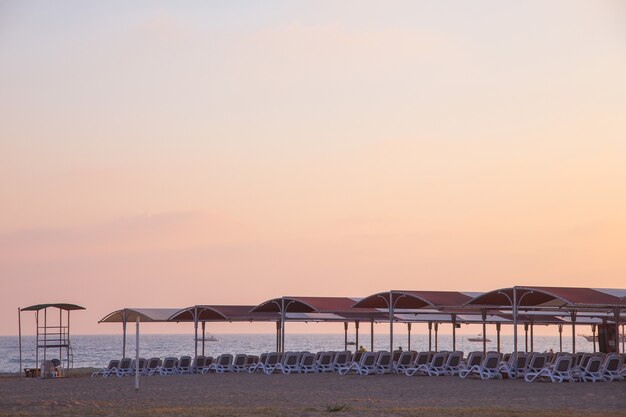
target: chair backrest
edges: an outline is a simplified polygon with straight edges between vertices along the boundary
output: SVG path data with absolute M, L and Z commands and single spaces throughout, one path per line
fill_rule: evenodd
M 484 357 L 483 352 L 481 351 L 472 351 L 468 356 L 468 358 L 467 363 L 468 367 L 476 366 L 480 366 Z
M 333 354 L 329 352 L 324 352 L 320 354 L 318 361 L 319 364 L 324 365 L 330 365 L 332 362 L 333 358 Z
M 439 352 L 434 355 L 433 355 L 432 359 L 430 363 L 430 366 L 436 368 L 442 367 L 445 363 L 448 353 L 446 352 Z
M 214 362 L 214 358 L 212 356 L 208 356 L 207 358 L 206 356 L 205 363 L 205 367 L 207 367 L 213 363 Z
M 396 362 L 398 361 L 400 357 L 403 352 L 403 351 L 398 350 L 394 350 L 393 353 L 393 361 Z
M 272 352 L 268 354 L 266 360 L 266 365 L 270 365 L 272 366 L 278 364 L 280 360 L 280 356 L 278 352 Z
M 234 357 L 233 364 L 233 365 L 238 366 L 244 366 L 246 363 L 247 354 L 238 354 Z
M 205 367 L 206 359 L 206 357 L 202 355 L 198 355 L 200 356 L 195 357 L 193 362 L 193 366 L 197 368 L 201 368 Z
M 294 352 L 288 352 L 284 358 L 283 363 L 285 365 L 294 366 L 298 364 L 299 360 L 299 354 Z
M 545 368 L 547 364 L 547 355 L 541 354 L 533 354 L 528 366 L 531 369 L 537 370 L 540 369 Z
M 415 360 L 414 364 L 417 366 L 425 364 L 429 362 L 429 357 L 430 359 L 431 353 L 429 352 L 420 352 L 417 354 L 417 358 Z
M 230 366 L 233 362 L 233 355 L 231 354 L 222 354 L 218 359 L 218 365 L 223 366 Z
M 362 355 L 360 365 L 362 366 L 369 367 L 375 365 L 377 362 L 377 354 L 373 352 L 366 352 Z
M 362 351 L 356 351 L 354 354 L 353 358 L 353 362 L 358 363 L 359 363 L 364 352 Z
M 259 362 L 265 364 L 266 358 L 267 360 L 268 353 L 262 353 L 259 358 Z
M 139 369 L 143 370 L 144 369 L 146 368 L 147 363 L 147 359 L 145 358 L 139 358 Z
M 377 365 L 382 366 L 389 366 L 392 362 L 392 354 L 389 352 L 384 351 L 379 353 L 377 360 Z
M 148 360 L 146 368 L 151 370 L 155 369 L 160 366 L 161 362 L 161 359 L 156 357 L 153 357 Z
M 176 366 L 177 358 L 173 357 L 167 357 L 163 360 L 163 365 L 161 366 L 165 369 L 171 369 L 175 367 Z
M 606 358 L 604 363 L 603 372 L 614 372 L 619 371 L 623 367 L 624 361 L 624 356 L 616 354 L 609 354 Z
M 119 368 L 120 360 L 110 360 L 110 361 L 107 368 L 108 369 L 110 370 L 114 368 Z
M 556 361 L 555 364 L 555 370 L 559 372 L 566 372 L 570 370 L 572 366 L 575 361 L 575 357 L 572 355 L 560 355 Z
M 334 361 L 334 364 L 339 365 L 346 365 L 350 360 L 351 355 L 349 351 L 344 351 L 336 354 Z
M 245 364 L 246 365 L 251 365 L 255 364 L 259 362 L 259 357 L 254 355 L 246 355 Z
M 300 364 L 303 366 L 311 366 L 314 364 L 315 360 L 315 355 L 311 353 L 304 353 L 303 355 L 302 353 Z
M 446 362 L 446 366 L 452 367 L 456 367 L 459 366 L 460 362 L 463 357 L 463 352 L 457 351 L 455 351 L 448 355 Z
M 498 366 L 502 357 L 500 354 L 496 353 L 488 353 L 485 357 L 485 358 L 483 362 L 483 369 L 490 370 L 498 369 L 497 368 Z
M 125 369 L 123 370 L 131 369 L 131 367 L 133 360 L 130 358 L 123 358 L 120 362 L 118 368 L 119 369 Z
M 178 366 L 182 368 L 187 368 L 191 366 L 191 364 L 192 360 L 190 356 L 181 356 L 178 362 Z
M 398 364 L 404 366 L 410 365 L 413 361 L 414 360 L 414 356 L 413 352 L 408 351 L 406 352 L 402 352 L 400 356 L 397 361 Z
M 595 373 L 599 372 L 602 366 L 602 357 L 598 356 L 592 356 L 588 358 L 587 358 L 584 370 L 585 373 Z

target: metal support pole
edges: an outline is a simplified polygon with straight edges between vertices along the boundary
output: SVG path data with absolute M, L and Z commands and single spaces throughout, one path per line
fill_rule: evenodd
M 70 339 L 70 310 L 67 310 L 67 343 L 68 347 L 67 348 L 68 364 L 67 375 L 69 376 L 71 371 L 70 370 L 72 366 L 73 368 L 73 358 L 74 357 L 70 358 L 70 348 L 71 344 Z M 71 363 L 70 365 L 70 361 L 71 359 Z
M 591 326 L 592 330 L 592 338 L 593 348 L 593 352 L 596 353 L 596 324 L 592 324 Z
M 281 299 L 281 341 L 280 352 L 282 353 L 284 352 L 285 340 L 284 342 L 285 332 L 285 301 L 283 296 Z
M 390 335 L 389 350 L 392 354 L 393 352 L 393 317 L 394 311 L 393 294 L 391 291 L 389 294 L 389 317 Z
M 35 311 L 36 323 L 36 341 L 35 348 L 36 352 L 35 354 L 36 358 L 35 363 L 36 374 L 37 376 L 41 376 L 39 369 L 40 369 L 39 358 L 39 311 Z
M 432 330 L 433 324 L 432 322 L 428 322 L 429 339 L 429 351 L 432 351 Z
M 359 349 L 360 345 L 359 344 L 359 321 L 355 321 L 355 352 Z
M 44 368 L 43 377 L 45 378 L 47 377 L 46 372 L 47 350 L 47 308 L 44 308 L 44 330 L 43 337 L 44 335 L 43 352 L 43 360 Z
M 620 343 L 619 336 L 620 334 L 619 329 L 620 315 L 620 311 L 619 307 L 614 309 L 615 329 L 615 351 L 618 355 L 619 354 L 623 352 L 620 352 Z
M 348 321 L 344 322 L 344 351 L 347 351 L 348 349 Z
M 408 346 L 407 350 L 411 351 L 411 323 L 409 322 L 407 323 L 408 337 Z
M 276 321 L 276 352 L 279 352 L 280 348 L 280 330 L 281 328 L 280 321 Z
M 530 317 L 530 351 L 533 352 L 534 350 L 534 321 L 532 317 Z
M 626 337 L 625 326 L 626 325 L 622 324 L 622 352 L 626 352 Z
M 456 351 L 456 314 L 452 314 L 451 316 L 452 320 L 452 350 L 455 351 Z
M 139 380 L 140 368 L 139 359 L 140 355 L 139 350 L 140 326 L 140 320 L 139 316 L 137 316 L 136 321 L 136 341 L 135 374 L 135 391 L 139 390 Z
M 529 352 L 528 337 L 529 324 L 528 323 L 524 323 L 525 341 L 525 352 L 527 353 Z
M 371 332 L 370 336 L 371 340 L 371 351 L 374 352 L 374 320 L 372 317 L 371 322 Z
M 206 323 L 204 320 L 202 323 L 202 356 L 205 356 L 205 348 L 206 332 L 205 327 L 206 329 Z
M 486 319 L 487 317 L 486 310 L 482 309 L 481 312 L 482 320 L 482 324 L 483 350 L 483 354 L 486 354 L 487 349 L 486 340 Z
M 197 307 L 194 307 L 194 357 L 197 358 L 198 354 L 198 320 Z
M 575 336 L 576 334 L 575 330 L 576 326 L 575 321 L 576 323 L 576 317 L 577 313 L 576 310 L 572 310 L 570 314 L 571 314 L 572 326 L 572 353 L 576 353 L 576 345 Z
M 125 351 L 126 353 L 126 340 L 127 320 L 127 314 L 126 309 L 124 309 L 122 325 L 123 327 L 123 347 L 122 358 L 125 358 L 126 356 Z
M 513 287 L 513 295 L 512 306 L 514 334 L 514 353 L 515 359 L 514 363 L 517 364 L 518 362 L 518 348 L 517 344 L 518 340 L 517 325 L 517 292 L 516 287 Z M 516 365 L 515 370 L 515 377 L 519 376 L 518 375 L 518 370 Z
M 438 352 L 438 322 L 435 322 L 434 325 L 435 342 L 434 344 L 435 348 L 435 352 Z
M 497 352 L 500 353 L 501 351 L 501 323 L 499 322 L 496 323 L 497 341 Z
M 559 338 L 559 352 L 563 352 L 563 342 L 562 338 L 563 326 L 562 324 L 558 324 Z M 594 345 L 595 347 L 595 342 Z
M 62 312 L 63 310 L 59 308 L 59 357 L 60 367 L 62 367 L 63 360 L 62 353 L 63 345 L 65 341 L 64 332 L 64 330 L 62 324 Z M 68 365 L 69 367 L 69 363 L 68 361 Z
M 21 321 L 21 308 L 18 307 L 18 333 L 19 337 L 18 341 L 19 349 L 19 370 L 20 376 L 24 376 L 24 372 L 22 366 L 22 342 Z

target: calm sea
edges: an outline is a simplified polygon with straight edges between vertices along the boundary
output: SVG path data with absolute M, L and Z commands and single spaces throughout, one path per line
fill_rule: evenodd
M 72 341 L 74 360 L 74 367 L 101 367 L 106 365 L 110 359 L 121 358 L 122 352 L 122 335 L 74 335 Z M 206 342 L 204 354 L 214 356 L 224 353 L 236 353 L 257 354 L 275 350 L 275 334 L 216 334 L 218 341 Z M 140 337 L 140 356 L 145 357 L 156 357 L 194 355 L 193 335 L 151 335 L 147 334 Z M 285 349 L 314 351 L 333 350 L 344 350 L 344 334 L 287 334 L 285 340 Z M 19 371 L 19 357 L 18 338 L 14 336 L 0 336 L 0 373 L 14 373 Z M 35 367 L 35 341 L 33 336 L 24 336 L 23 341 L 23 367 Z M 535 336 L 534 351 L 558 350 L 559 346 L 558 336 Z M 467 352 L 482 349 L 482 343 L 469 342 L 466 336 L 457 336 L 457 349 Z M 411 338 L 411 348 L 417 350 L 428 350 L 428 335 L 413 334 Z M 375 350 L 388 349 L 389 336 L 381 333 L 375 336 Z M 439 335 L 438 346 L 440 350 L 451 350 L 451 335 Z M 576 337 L 577 351 L 593 351 L 592 344 L 581 337 Z M 512 351 L 513 345 L 512 336 L 502 336 L 501 341 L 504 353 Z M 135 337 L 132 333 L 128 338 L 127 356 L 135 357 Z M 407 335 L 397 335 L 394 339 L 395 346 L 407 347 Z M 369 349 L 371 344 L 369 334 L 361 334 L 358 342 Z M 571 351 L 571 338 L 566 336 L 564 331 L 563 340 L 564 350 Z M 525 349 L 523 333 L 517 342 L 521 351 Z M 495 335 L 488 345 L 488 350 L 496 350 Z M 50 350 L 50 357 L 55 357 L 55 350 Z

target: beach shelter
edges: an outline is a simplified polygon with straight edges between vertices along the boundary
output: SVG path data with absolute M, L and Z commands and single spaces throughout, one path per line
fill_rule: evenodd
M 167 322 L 172 315 L 181 310 L 180 308 L 123 308 L 112 312 L 103 317 L 98 323 L 122 323 L 123 334 L 122 357 L 126 357 L 127 333 L 127 324 L 130 322 L 137 322 L 137 320 L 144 322 Z
M 354 297 L 320 297 L 298 296 L 285 296 L 268 300 L 253 308 L 250 312 L 274 312 L 280 314 L 280 331 L 277 343 L 279 351 L 284 351 L 285 321 L 344 322 L 344 344 L 347 349 L 347 334 L 349 321 L 354 321 L 357 334 L 356 345 L 358 349 L 358 322 L 370 319 L 372 323 L 376 320 L 380 320 L 385 316 L 375 309 L 369 308 L 353 308 L 353 305 L 361 299 Z
M 35 369 L 29 371 L 29 376 L 39 376 L 43 378 L 53 376 L 58 377 L 68 375 L 73 365 L 73 356 L 70 337 L 70 311 L 82 310 L 86 308 L 75 304 L 63 303 L 48 303 L 34 305 L 23 308 L 18 308 L 19 356 L 20 374 L 22 370 L 22 344 L 21 313 L 25 311 L 31 311 L 35 313 L 36 330 Z M 59 357 L 49 360 L 48 351 L 52 350 L 57 353 L 57 348 Z M 48 313 L 50 309 L 58 311 L 58 323 L 54 319 L 55 313 L 50 314 L 50 319 Z M 43 360 L 41 368 L 39 361 L 40 356 Z
M 520 311 L 529 312 L 540 311 L 568 313 L 572 331 L 572 354 L 576 351 L 575 339 L 576 335 L 576 324 L 580 312 L 595 313 L 602 318 L 605 328 L 609 328 L 609 322 L 613 322 L 614 330 L 614 338 L 610 345 L 613 350 L 619 353 L 619 325 L 626 307 L 626 289 L 607 289 L 564 287 L 517 286 L 490 291 L 480 295 L 469 301 L 464 305 L 469 307 L 486 306 L 493 308 L 511 309 L 514 329 L 514 354 L 517 355 L 518 332 L 517 327 Z
M 366 297 L 353 304 L 353 308 L 370 308 L 385 309 L 388 313 L 390 332 L 389 350 L 393 353 L 393 324 L 396 319 L 395 314 L 396 310 L 417 310 L 425 308 L 437 310 L 459 308 L 479 293 L 469 293 L 449 291 L 421 291 L 391 290 L 391 291 L 376 293 Z M 450 323 L 452 324 L 453 344 L 453 350 L 456 350 L 456 329 L 458 321 L 456 312 L 450 312 Z M 429 338 L 433 326 L 429 323 Z M 438 326 L 435 326 L 436 331 Z
M 279 320 L 279 314 L 272 312 L 250 312 L 256 306 L 252 305 L 195 305 L 180 310 L 170 316 L 168 321 L 175 322 L 194 322 L 195 346 L 195 356 L 198 356 L 198 324 L 201 323 L 202 333 L 202 355 L 205 355 L 206 329 L 206 322 L 270 322 L 275 321 L 277 324 Z

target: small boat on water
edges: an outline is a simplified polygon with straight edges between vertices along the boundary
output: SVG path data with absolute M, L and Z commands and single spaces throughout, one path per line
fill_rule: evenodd
M 466 339 L 470 342 L 491 342 L 491 340 L 487 338 L 483 337 L 483 335 L 481 334 L 479 334 L 475 337 L 469 337 Z
M 215 337 L 215 336 L 211 334 L 207 334 L 204 339 L 204 341 L 209 342 L 215 342 L 220 340 Z M 197 340 L 197 341 L 201 342 L 203 340 L 200 336 Z
M 349 341 L 348 340 L 347 345 L 351 346 L 355 346 L 357 344 L 353 341 Z
M 598 336 L 596 335 L 592 335 L 578 334 L 577 336 L 585 338 L 588 342 L 593 342 L 598 340 Z M 619 341 L 622 342 L 625 340 L 625 336 L 623 334 L 619 336 Z

